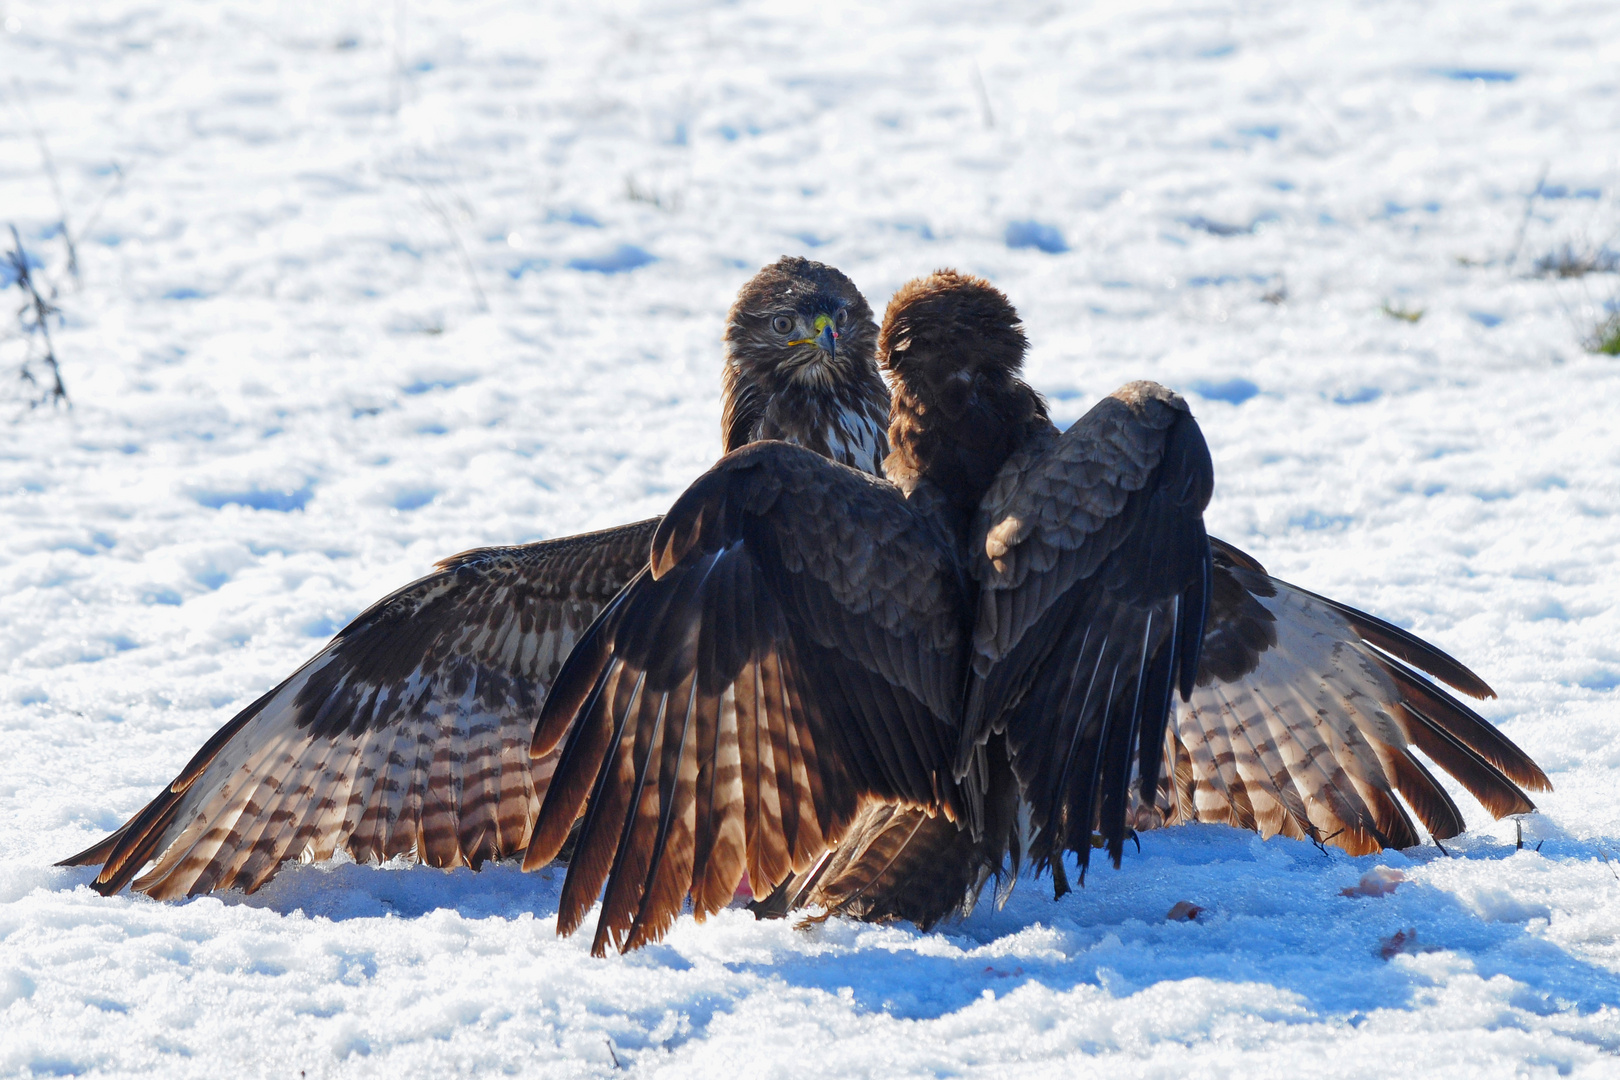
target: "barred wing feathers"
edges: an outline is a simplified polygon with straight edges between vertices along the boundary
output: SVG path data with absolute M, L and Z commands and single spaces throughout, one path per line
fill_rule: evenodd
M 341 849 L 361 863 L 411 853 L 432 866 L 477 865 L 524 850 L 556 757 L 530 761 L 528 746 L 540 702 L 572 646 L 590 622 L 645 562 L 657 519 L 600 532 L 515 547 L 476 549 L 443 561 L 433 574 L 404 587 L 366 610 L 292 676 L 247 707 L 214 735 L 163 792 L 113 835 L 63 864 L 104 866 L 93 886 L 108 895 L 127 885 L 149 860 L 156 863 L 133 887 L 161 899 L 235 887 L 256 891 L 290 858 L 325 859 Z
M 606 883 L 593 951 L 627 950 L 663 936 L 689 896 L 699 919 L 728 904 L 744 872 L 762 896 L 838 843 L 862 805 L 873 799 L 957 813 L 953 791 L 945 790 L 955 744 L 968 628 L 953 555 L 934 527 L 893 486 L 795 447 L 762 441 L 728 455 L 680 497 L 654 538 L 651 566 L 610 605 L 567 661 L 536 725 L 533 754 L 561 753 L 556 779 L 544 802 L 524 865 L 537 867 L 556 856 L 578 815 L 584 814 L 560 900 L 559 931 L 576 929 Z
M 1190 700 L 1179 707 L 1166 750 L 1179 764 L 1160 785 L 1155 811 L 1137 815 L 1141 822 L 1217 821 L 1259 831 L 1334 843 L 1355 854 L 1417 844 L 1418 834 L 1400 796 L 1432 836 L 1443 840 L 1463 831 L 1461 811 L 1412 750 L 1418 750 L 1455 779 L 1497 817 L 1535 809 L 1524 789 L 1550 790 L 1542 769 L 1493 726 L 1420 671 L 1473 696 L 1495 696 L 1481 678 L 1435 647 L 1379 619 L 1268 576 L 1258 562 L 1231 546 L 1215 540 L 1214 599 L 1197 686 Z

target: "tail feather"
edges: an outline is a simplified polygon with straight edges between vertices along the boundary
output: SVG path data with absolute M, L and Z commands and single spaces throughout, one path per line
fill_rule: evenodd
M 112 895 L 128 885 L 142 868 L 158 854 L 167 831 L 178 811 L 184 791 L 176 791 L 171 787 L 164 790 L 122 828 L 93 847 L 62 861 L 59 865 L 94 865 L 99 861 L 104 867 L 90 886 L 103 895 Z

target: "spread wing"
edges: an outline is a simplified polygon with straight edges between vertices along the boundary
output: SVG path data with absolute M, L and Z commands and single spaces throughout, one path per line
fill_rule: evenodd
M 1159 385 L 1139 381 L 1106 398 L 1064 434 L 1027 447 L 1008 460 L 981 504 L 971 568 L 981 591 L 960 769 L 968 771 L 970 746 L 1002 731 L 1036 831 L 1030 848 L 1038 864 L 1052 867 L 1060 893 L 1066 888 L 1058 855 L 1066 849 L 1088 862 L 1094 823 L 1103 832 L 1116 865 L 1121 855 L 1134 764 L 1147 794 L 1155 789 L 1172 692 L 1191 693 L 1202 638 L 1210 578 L 1210 555 L 1201 515 L 1212 490 L 1212 464 L 1201 433 L 1182 399 Z
M 123 887 L 152 859 L 156 864 L 133 887 L 162 899 L 233 887 L 256 890 L 289 858 L 325 859 L 341 848 L 361 863 L 411 853 L 433 866 L 476 865 L 524 850 L 556 757 L 531 761 L 528 749 L 538 705 L 574 643 L 601 609 L 645 563 L 657 519 L 600 532 L 521 546 L 473 550 L 443 561 L 436 572 L 399 590 L 365 611 L 292 676 L 251 704 L 211 737 L 174 781 L 118 831 L 63 865 L 105 865 L 94 886 L 108 895 Z
M 866 799 L 955 811 L 948 775 L 956 742 L 968 627 L 963 589 L 951 551 L 935 527 L 891 485 L 786 444 L 762 441 L 730 454 L 683 494 L 657 531 L 651 565 L 605 611 L 564 665 L 535 729 L 534 754 L 562 753 L 524 864 L 532 868 L 554 858 L 583 807 L 584 814 L 560 900 L 559 930 L 571 934 L 607 883 L 592 951 L 627 950 L 664 935 L 689 893 L 699 919 L 729 903 L 745 870 L 755 891 L 765 893 L 836 844 Z
M 1475 698 L 1495 695 L 1479 677 L 1449 656 L 1413 635 L 1372 616 L 1270 577 L 1258 562 L 1224 542 L 1213 541 L 1215 569 L 1211 611 L 1195 692 L 1179 709 L 1165 749 L 1178 764 L 1163 778 L 1153 812 L 1138 815 L 1140 823 L 1195 821 L 1228 823 L 1257 831 L 1335 843 L 1356 855 L 1420 842 L 1400 795 L 1433 837 L 1444 840 L 1463 831 L 1462 814 L 1413 749 L 1452 776 L 1497 817 L 1535 809 L 1522 788 L 1550 790 L 1548 779 L 1527 754 L 1420 670 Z

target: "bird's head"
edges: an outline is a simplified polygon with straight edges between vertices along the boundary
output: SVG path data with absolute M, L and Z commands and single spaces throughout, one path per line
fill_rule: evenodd
M 869 305 L 849 278 L 835 268 L 803 258 L 785 257 L 763 269 L 743 287 L 731 309 L 725 333 L 727 361 L 734 374 L 773 394 L 792 385 L 806 389 L 825 388 L 863 376 L 873 369 L 877 328 Z
M 881 366 L 922 412 L 941 414 L 951 422 L 959 421 L 972 410 L 1018 386 L 1027 340 L 1017 312 L 1005 295 L 983 279 L 945 268 L 928 276 L 912 280 L 895 293 L 887 307 L 878 347 Z

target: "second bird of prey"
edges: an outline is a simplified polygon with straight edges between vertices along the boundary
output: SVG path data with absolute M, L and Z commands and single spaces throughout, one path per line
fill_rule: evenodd
M 595 951 L 661 937 L 689 895 L 699 917 L 728 903 L 744 872 L 770 912 L 808 903 L 849 916 L 932 922 L 970 907 L 985 881 L 1030 856 L 1065 889 L 1062 852 L 1086 859 L 1098 831 L 1117 862 L 1126 830 L 1198 819 L 1335 843 L 1354 853 L 1419 842 L 1407 806 L 1438 839 L 1462 830 L 1460 811 L 1412 751 L 1418 748 L 1499 816 L 1533 809 L 1520 787 L 1547 788 L 1546 776 L 1518 748 L 1419 670 L 1477 697 L 1491 690 L 1464 666 L 1401 629 L 1269 577 L 1254 559 L 1204 534 L 1201 513 L 1212 486 L 1207 448 L 1184 402 L 1161 386 L 1130 384 L 1060 435 L 1019 373 L 1026 341 L 1013 306 L 984 281 L 944 271 L 906 286 L 890 303 L 880 338 L 865 300 L 841 272 L 804 259 L 781 259 L 743 286 L 726 326 L 722 459 L 661 519 L 558 541 L 468 552 L 367 610 L 314 658 L 224 726 L 160 794 L 117 832 L 66 862 L 103 867 L 94 884 L 108 894 L 130 884 L 159 898 L 264 884 L 287 858 L 323 859 L 342 849 L 361 862 L 408 854 L 442 867 L 525 853 L 529 867 L 572 849 L 558 925 L 574 930 L 606 883 Z

